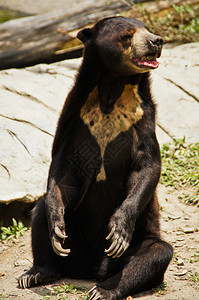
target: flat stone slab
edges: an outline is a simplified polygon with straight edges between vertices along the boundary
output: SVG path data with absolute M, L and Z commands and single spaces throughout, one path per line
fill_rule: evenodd
M 158 124 L 157 131 L 160 143 L 168 142 L 168 135 L 173 138 L 181 138 L 185 137 L 185 141 L 190 142 L 199 142 L 199 66 L 198 61 L 199 43 L 189 43 L 172 48 L 164 49 L 161 58 L 159 59 L 160 65 L 158 69 L 152 72 L 153 85 L 153 92 L 155 100 L 158 106 L 157 122 Z
M 76 71 L 81 59 L 72 61 L 68 61 L 61 63 L 49 65 L 39 65 L 34 67 L 23 69 L 13 69 L 0 72 L 0 138 L 1 142 L 0 151 L 0 184 L 3 187 L 0 192 L 0 202 L 9 202 L 16 200 L 27 202 L 31 202 L 36 200 L 46 191 L 46 182 L 50 161 L 52 144 L 58 118 L 67 94 L 71 88 Z
M 65 11 L 69 10 L 74 7 L 76 7 L 79 5 L 81 5 L 89 7 L 93 2 L 93 0 L 72 0 L 74 1 L 61 0 L 57 1 L 51 0 L 40 1 L 40 0 L 29 1 L 25 0 L 10 0 L 8 1 L 4 0 L 0 0 L 0 7 L 1 7 L 17 11 L 31 15 L 36 14 L 46 13 L 54 11 Z M 106 1 L 104 0 L 97 0 L 103 3 Z
M 57 1 L 51 0 L 47 0 L 43 1 L 39 0 L 6 0 L 0 0 L 0 7 L 4 9 L 7 9 L 19 12 L 26 15 L 36 15 L 54 12 L 54 13 L 71 11 L 71 9 L 78 9 L 76 8 L 86 9 L 90 8 L 94 5 L 101 6 L 101 7 L 105 6 L 105 7 L 109 4 L 109 1 L 103 0 L 93 1 L 95 0 L 72 0 L 74 1 L 66 0 L 61 0 Z M 111 0 L 110 2 L 119 2 L 116 0 Z
M 58 118 L 67 94 L 72 86 L 76 71 L 81 62 L 81 59 L 75 59 L 49 65 L 43 64 L 28 68 L 22 69 L 14 69 L 0 71 L 0 138 L 1 142 L 0 151 L 0 183 L 1 187 L 0 194 L 0 203 L 7 203 L 14 201 L 34 202 L 46 192 L 46 183 L 51 157 L 51 148 Z M 199 84 L 198 80 L 199 70 L 199 66 L 197 61 L 199 50 L 199 43 L 192 43 L 164 50 L 161 58 L 159 59 L 160 67 L 152 72 L 152 88 L 155 100 L 158 108 L 157 121 L 157 133 L 158 139 L 161 144 L 166 143 L 175 138 L 185 138 L 187 142 L 199 142 L 199 104 L 198 100 L 199 90 Z

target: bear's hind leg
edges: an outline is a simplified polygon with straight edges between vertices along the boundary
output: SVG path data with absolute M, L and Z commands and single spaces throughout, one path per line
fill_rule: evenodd
M 51 282 L 59 278 L 59 276 L 56 272 L 49 268 L 49 270 L 47 267 L 33 266 L 30 270 L 23 274 L 18 278 L 18 283 L 20 288 L 29 288 L 31 287 L 39 284 Z
M 163 280 L 164 274 L 171 259 L 173 255 L 173 250 L 171 246 L 167 243 L 161 240 L 152 239 L 148 239 L 143 242 L 140 248 L 136 251 L 125 256 L 120 258 L 124 260 L 124 265 L 127 260 L 127 262 L 123 269 L 118 273 L 102 282 L 97 284 L 92 290 L 91 288 L 89 295 L 91 300 L 113 300 L 122 299 L 138 292 L 149 289 L 160 284 Z
M 56 279 L 60 276 L 58 271 L 56 267 L 60 266 L 59 265 L 59 256 L 55 254 L 52 248 L 49 236 L 45 210 L 45 200 L 43 197 L 37 204 L 34 210 L 32 222 L 32 242 L 33 262 L 33 266 L 30 270 L 23 274 L 18 278 L 18 283 L 21 288 L 28 288 L 32 286 L 37 284 L 50 282 Z

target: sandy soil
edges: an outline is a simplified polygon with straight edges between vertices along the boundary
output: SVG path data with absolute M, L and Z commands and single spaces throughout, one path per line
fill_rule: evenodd
M 163 236 L 166 240 L 172 244 L 174 248 L 174 258 L 167 271 L 165 276 L 166 290 L 157 292 L 149 291 L 135 296 L 141 300 L 154 299 L 178 299 L 195 300 L 199 299 L 199 283 L 194 275 L 197 271 L 199 277 L 199 221 L 198 208 L 193 206 L 188 206 L 181 202 L 177 197 L 177 192 L 171 194 L 168 188 L 159 185 L 159 195 L 161 211 L 161 220 Z M 32 288 L 28 290 L 23 290 L 18 288 L 16 278 L 31 266 L 32 262 L 32 258 L 30 244 L 30 230 L 28 230 L 24 236 L 17 241 L 4 244 L 0 244 L 0 300 L 14 299 L 35 300 L 41 299 L 49 293 L 53 291 L 53 287 L 64 282 L 77 285 L 90 287 L 93 284 L 90 282 L 79 282 L 66 279 L 62 279 L 54 284 Z M 79 295 L 69 294 L 65 299 L 80 299 Z M 57 296 L 51 296 L 51 299 L 58 299 Z

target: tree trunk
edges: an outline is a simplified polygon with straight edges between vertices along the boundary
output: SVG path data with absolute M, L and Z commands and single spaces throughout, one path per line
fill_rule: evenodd
M 76 37 L 78 31 L 86 26 L 90 26 L 102 18 L 115 15 L 129 9 L 129 13 L 124 14 L 143 20 L 142 9 L 147 9 L 150 15 L 164 16 L 174 3 L 180 5 L 187 2 L 184 0 L 162 1 L 158 0 L 154 1 L 140 0 L 128 1 L 130 0 L 117 0 L 107 1 L 108 4 L 104 4 L 106 0 L 98 0 L 91 6 L 83 2 L 77 7 L 72 8 L 69 12 L 49 13 L 9 21 L 0 25 L 0 70 L 15 67 L 24 67 L 34 65 L 40 63 L 50 63 L 62 60 L 81 56 L 83 47 L 81 43 Z M 188 3 L 196 8 L 196 18 L 199 14 L 199 0 L 189 0 Z M 137 9 L 132 3 L 143 2 L 141 9 Z
M 15 67 L 24 67 L 44 62 L 49 63 L 72 57 L 76 57 L 81 55 L 82 47 L 81 42 L 77 39 L 75 39 L 78 30 L 88 25 L 90 25 L 102 18 L 113 15 L 116 13 L 129 8 L 125 3 L 125 1 L 112 1 L 110 4 L 104 5 L 104 1 L 96 1 L 96 4 L 85 8 L 80 6 L 67 12 L 57 13 L 48 13 L 9 21 L 0 25 L 0 70 Z M 73 49 L 72 54 L 67 50 L 71 48 Z

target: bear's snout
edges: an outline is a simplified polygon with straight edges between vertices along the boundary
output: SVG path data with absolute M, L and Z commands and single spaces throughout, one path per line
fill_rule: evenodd
M 154 35 L 150 35 L 147 39 L 148 46 L 150 51 L 154 53 L 154 52 L 157 53 L 161 53 L 162 48 L 163 44 L 163 39 L 159 36 Z

